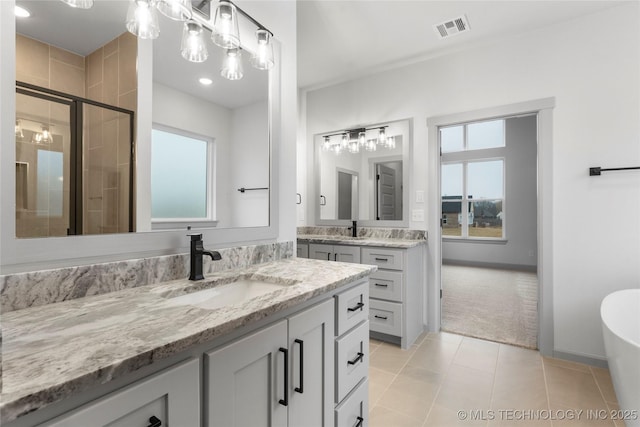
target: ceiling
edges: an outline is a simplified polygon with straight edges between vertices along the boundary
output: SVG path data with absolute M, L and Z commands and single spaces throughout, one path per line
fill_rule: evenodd
M 298 38 L 297 42 L 298 72 L 298 85 L 302 88 L 311 89 L 360 77 L 369 74 L 482 43 L 489 43 L 536 30 L 619 5 L 622 1 L 539 0 L 533 1 L 516 0 L 490 1 L 453 1 L 415 0 L 411 1 L 349 0 L 298 0 L 297 11 Z M 470 30 L 440 40 L 433 26 L 461 15 L 466 15 Z
M 244 76 L 241 80 L 233 81 L 226 80 L 219 75 L 223 51 L 211 42 L 207 44 L 209 56 L 206 62 L 197 64 L 186 61 L 180 55 L 182 24 L 159 14 L 160 36 L 153 43 L 153 77 L 155 81 L 192 95 L 231 109 L 265 100 L 268 95 L 268 74 L 255 69 L 248 64 L 248 56 L 244 62 Z M 126 31 L 125 22 L 129 1 L 125 0 L 95 0 L 93 8 L 85 10 L 72 8 L 57 0 L 17 0 L 16 3 L 28 9 L 33 14 L 29 19 L 16 19 L 16 32 L 27 36 L 84 56 L 88 55 Z M 209 86 L 203 86 L 197 81 L 201 77 L 209 77 L 215 82 Z M 193 4 L 199 4 L 201 0 L 196 0 Z

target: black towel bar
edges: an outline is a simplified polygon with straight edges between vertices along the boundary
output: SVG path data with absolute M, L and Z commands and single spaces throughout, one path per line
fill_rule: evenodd
M 640 169 L 640 167 L 633 167 L 611 168 L 591 167 L 590 169 L 589 167 L 589 175 L 592 176 L 600 176 L 601 172 L 610 171 L 631 170 L 636 170 Z

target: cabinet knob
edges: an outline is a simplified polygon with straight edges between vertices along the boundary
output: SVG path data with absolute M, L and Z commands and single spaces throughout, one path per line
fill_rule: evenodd
M 158 427 L 162 426 L 162 423 L 160 419 L 155 416 L 151 416 L 149 419 L 149 423 L 150 423 L 148 427 Z

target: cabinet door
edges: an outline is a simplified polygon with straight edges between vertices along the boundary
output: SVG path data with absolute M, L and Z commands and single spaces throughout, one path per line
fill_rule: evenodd
M 289 345 L 291 358 L 290 367 L 290 386 L 289 427 L 315 426 L 320 427 L 332 427 L 334 420 L 333 414 L 334 366 L 334 301 L 329 300 L 289 318 Z
M 334 251 L 334 260 L 344 262 L 355 263 L 360 264 L 360 246 L 344 246 L 336 245 L 333 247 Z
M 163 427 L 200 427 L 200 377 L 199 362 L 196 358 L 175 367 L 166 370 L 124 388 L 68 414 L 41 425 L 51 427 L 102 426 L 115 427 L 146 427 L 153 424 L 150 419 L 154 417 L 161 422 Z
M 333 245 L 319 244 L 309 244 L 309 259 L 330 260 L 334 260 L 333 249 Z
M 297 257 L 300 258 L 309 258 L 309 245 L 307 244 L 302 244 L 298 243 L 296 248 L 297 252 Z
M 207 371 L 205 393 L 207 412 L 205 426 L 236 427 L 287 426 L 287 400 L 284 394 L 289 394 L 285 380 L 286 364 L 288 358 L 287 339 L 287 321 L 283 320 L 277 323 L 206 354 Z

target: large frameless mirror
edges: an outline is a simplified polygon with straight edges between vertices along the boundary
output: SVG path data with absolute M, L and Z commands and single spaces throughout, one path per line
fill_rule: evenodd
M 339 225 L 349 221 L 358 220 L 364 225 L 377 226 L 406 226 L 408 189 L 408 156 L 410 145 L 410 124 L 409 120 L 391 122 L 325 132 L 314 136 L 314 148 L 316 168 L 316 216 L 318 225 Z
M 228 69 L 229 51 L 212 44 L 209 31 L 204 32 L 208 57 L 206 62 L 196 63 L 183 60 L 185 24 L 158 13 L 160 36 L 153 41 L 153 64 L 153 100 L 142 100 L 151 104 L 150 133 L 151 159 L 137 159 L 151 163 L 143 168 L 136 164 L 136 130 L 140 126 L 138 90 L 140 60 L 137 37 L 127 31 L 125 23 L 130 2 L 119 0 L 95 0 L 90 9 L 72 8 L 61 1 L 18 0 L 15 4 L 29 11 L 30 18 L 16 17 L 16 237 L 46 237 L 85 234 L 107 234 L 191 226 L 226 228 L 269 226 L 270 172 L 269 97 L 269 72 L 250 67 L 251 53 L 257 49 L 256 41 L 244 38 L 236 60 L 242 67 L 236 81 Z M 139 170 L 151 171 L 151 194 L 135 194 Z M 142 204 L 150 205 L 151 216 L 144 224 L 136 223 L 136 211 Z M 203 6 L 202 13 L 193 9 L 204 21 L 213 19 L 208 2 L 193 1 L 194 7 Z M 226 78 L 221 77 L 221 70 L 226 67 Z

